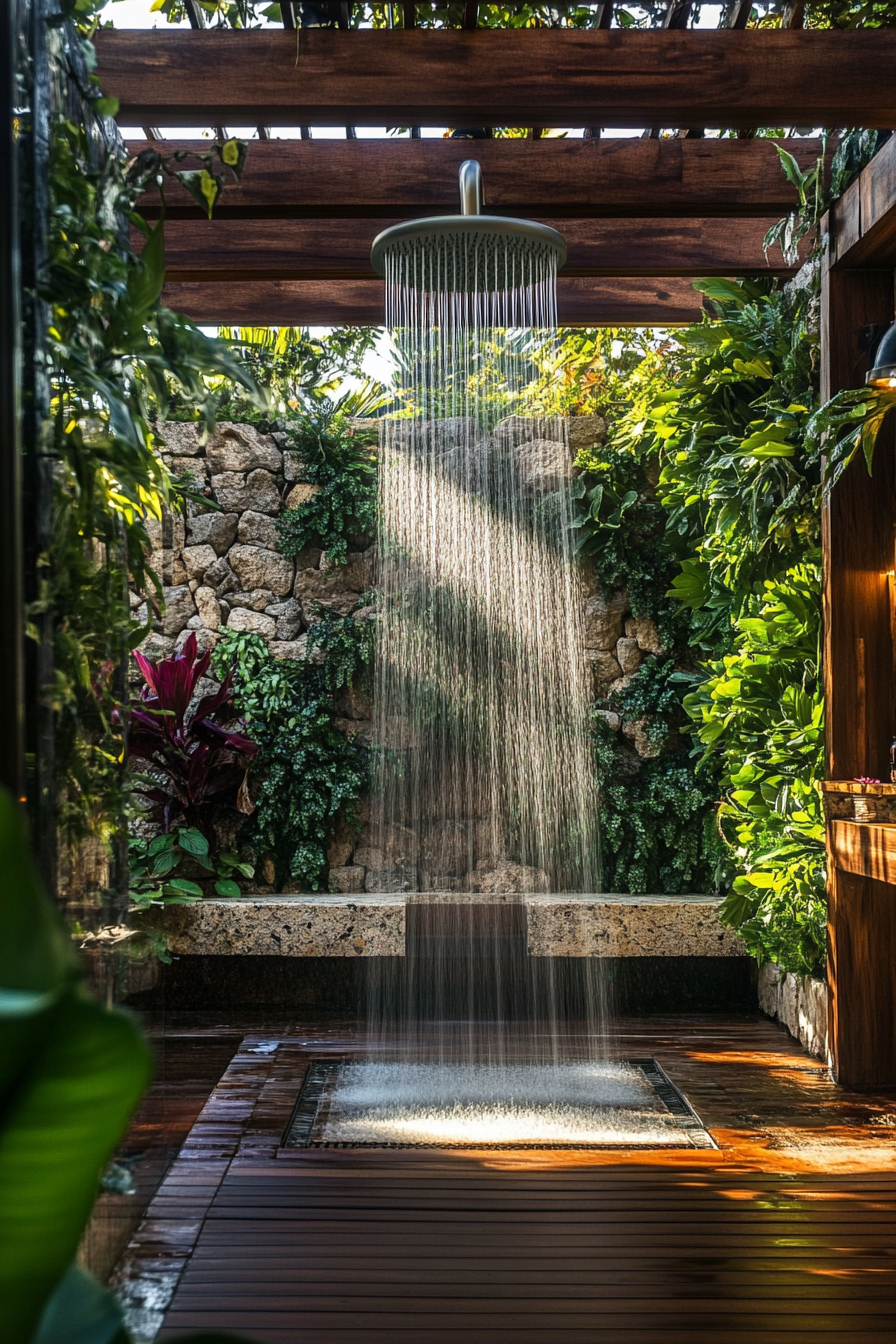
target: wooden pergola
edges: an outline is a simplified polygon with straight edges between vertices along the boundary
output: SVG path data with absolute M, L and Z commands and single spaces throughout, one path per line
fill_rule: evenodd
M 691 277 L 789 271 L 762 251 L 763 234 L 794 203 L 772 143 L 749 135 L 760 126 L 896 126 L 896 31 L 740 31 L 743 5 L 734 5 L 734 27 L 713 31 L 531 30 L 368 30 L 100 32 L 96 42 L 102 91 L 119 99 L 121 123 L 146 127 L 160 140 L 167 126 L 286 126 L 586 126 L 584 139 L 477 140 L 267 140 L 252 144 L 242 185 L 229 185 L 212 222 L 184 195 L 170 195 L 167 219 L 169 304 L 204 322 L 242 324 L 381 323 L 384 289 L 369 267 L 369 245 L 377 232 L 399 219 L 456 209 L 456 167 L 472 153 L 481 161 L 490 211 L 526 215 L 555 225 L 569 240 L 569 258 L 558 283 L 561 323 L 666 325 L 693 321 L 701 310 Z M 896 485 L 892 435 L 879 446 L 871 479 L 858 461 L 843 476 L 826 507 L 824 549 L 829 780 L 889 774 L 887 754 L 896 723 L 894 544 Z M 831 1048 L 834 1077 L 851 1086 L 896 1084 L 896 828 L 853 821 L 829 825 Z M 896 235 L 896 140 L 891 140 L 841 199 L 826 222 L 822 302 L 822 395 L 862 384 L 866 368 L 859 330 L 893 320 Z M 787 145 L 804 169 L 818 158 L 819 142 L 799 137 Z M 610 138 L 607 128 L 646 127 L 645 138 Z M 739 138 L 705 138 L 705 127 L 733 128 Z

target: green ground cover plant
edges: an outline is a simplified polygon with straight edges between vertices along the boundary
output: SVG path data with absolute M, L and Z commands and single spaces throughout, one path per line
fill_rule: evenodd
M 236 704 L 259 751 L 252 768 L 255 811 L 239 838 L 257 862 L 269 855 L 273 861 L 278 889 L 285 883 L 298 884 L 305 890 L 317 891 L 326 888 L 327 864 L 326 847 L 338 818 L 354 822 L 359 798 L 368 783 L 367 749 L 342 735 L 335 726 L 334 692 L 363 675 L 373 653 L 371 625 L 351 618 L 331 619 L 311 627 L 308 636 L 308 658 L 302 662 L 276 660 L 258 635 L 228 631 L 214 650 L 213 671 L 221 677 L 232 673 Z

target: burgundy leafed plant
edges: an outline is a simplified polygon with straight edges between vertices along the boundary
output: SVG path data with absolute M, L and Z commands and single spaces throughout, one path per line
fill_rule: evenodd
M 134 655 L 146 682 L 139 698 L 130 705 L 128 744 L 129 758 L 146 761 L 153 771 L 135 790 L 154 805 L 153 810 L 167 832 L 175 824 L 197 827 L 210 839 L 215 821 L 222 811 L 254 812 L 247 788 L 248 761 L 259 749 L 251 739 L 227 726 L 236 718 L 230 673 L 216 692 L 200 698 L 191 712 L 190 707 L 199 682 L 208 669 L 211 653 L 197 654 L 196 635 L 190 634 L 177 654 L 154 664 L 138 653 Z

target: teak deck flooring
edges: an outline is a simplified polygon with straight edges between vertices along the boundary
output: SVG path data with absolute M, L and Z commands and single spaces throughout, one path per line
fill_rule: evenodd
M 845 1093 L 779 1028 L 758 1016 L 629 1019 L 614 1026 L 608 1052 L 620 1058 L 653 1055 L 690 1099 L 720 1145 L 720 1151 L 375 1150 L 355 1149 L 281 1150 L 279 1146 L 309 1056 L 357 1050 L 364 1042 L 348 1025 L 315 1029 L 304 1022 L 249 1032 L 180 1151 L 115 1277 L 139 1339 L 149 1339 L 164 1314 L 160 1342 L 195 1329 L 223 1329 L 275 1344 L 684 1344 L 700 1339 L 715 1344 L 892 1343 L 896 1340 L 896 1098 Z

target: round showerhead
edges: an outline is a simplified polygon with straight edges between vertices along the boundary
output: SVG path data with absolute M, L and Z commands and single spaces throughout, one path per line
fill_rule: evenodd
M 566 246 L 563 237 L 553 228 L 530 221 L 481 213 L 483 201 L 480 164 L 469 159 L 461 165 L 459 176 L 461 214 L 406 221 L 381 232 L 373 242 L 370 261 L 379 275 L 386 275 L 388 259 L 412 259 L 418 255 L 420 244 L 432 244 L 431 264 L 403 267 L 403 282 L 416 288 L 468 292 L 500 288 L 517 283 L 535 263 L 542 263 L 554 256 L 558 267 L 566 261 Z

